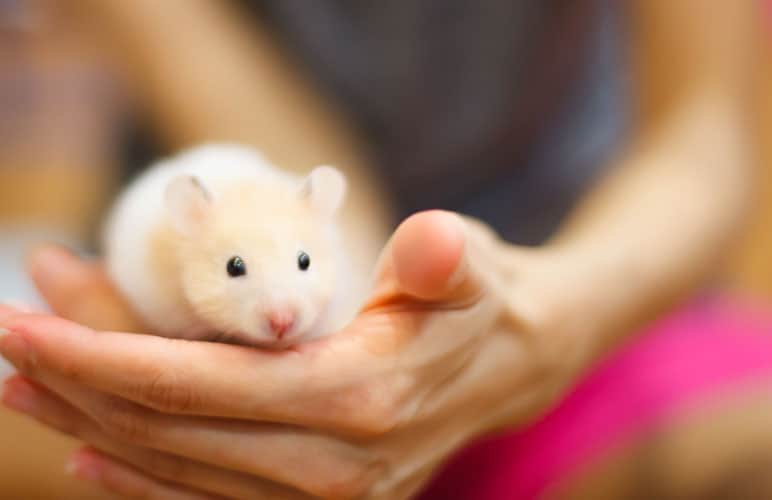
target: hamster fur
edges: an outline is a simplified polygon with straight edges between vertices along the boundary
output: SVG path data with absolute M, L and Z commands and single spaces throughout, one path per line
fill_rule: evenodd
M 119 197 L 106 221 L 103 244 L 108 274 L 137 313 L 156 334 L 180 338 L 214 340 L 281 348 L 334 332 L 353 316 L 359 303 L 354 298 L 362 292 L 355 273 L 348 269 L 345 248 L 337 229 L 336 214 L 345 197 L 346 181 L 342 174 L 330 167 L 317 167 L 304 179 L 276 168 L 257 152 L 245 147 L 226 144 L 210 144 L 193 148 L 156 163 L 129 185 Z

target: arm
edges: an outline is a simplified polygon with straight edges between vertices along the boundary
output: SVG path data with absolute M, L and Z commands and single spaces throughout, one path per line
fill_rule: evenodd
M 751 131 L 748 125 L 754 28 L 751 4 L 720 2 L 641 0 L 635 4 L 635 76 L 637 96 L 637 118 L 634 137 L 609 174 L 585 199 L 548 246 L 548 252 L 554 252 L 571 278 L 557 277 L 554 299 L 570 305 L 559 318 L 582 316 L 582 311 L 593 311 L 595 319 L 584 334 L 597 335 L 601 347 L 689 292 L 709 274 L 735 233 L 750 199 L 752 182 Z M 579 293 L 570 286 L 582 287 L 589 285 L 592 293 Z

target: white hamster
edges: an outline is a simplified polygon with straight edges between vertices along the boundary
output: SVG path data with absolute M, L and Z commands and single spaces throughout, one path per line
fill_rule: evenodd
M 238 145 L 210 144 L 192 148 L 155 164 L 129 185 L 117 200 L 107 220 L 104 235 L 105 259 L 109 275 L 140 317 L 159 335 L 192 339 L 215 340 L 275 348 L 283 348 L 333 332 L 353 316 L 359 303 L 355 295 L 362 293 L 355 273 L 348 269 L 345 249 L 335 219 L 345 197 L 346 179 L 334 167 L 317 167 L 304 179 L 273 167 L 259 152 Z

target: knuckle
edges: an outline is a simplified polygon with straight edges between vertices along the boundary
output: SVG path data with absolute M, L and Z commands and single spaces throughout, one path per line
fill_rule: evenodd
M 59 362 L 58 370 L 62 377 L 72 382 L 79 382 L 81 376 L 82 370 L 78 362 L 73 359 L 66 359 Z
M 357 434 L 362 437 L 373 438 L 381 437 L 395 430 L 401 423 L 400 405 L 398 399 L 392 390 L 382 384 L 371 385 L 351 389 L 343 400 L 342 412 L 349 417 L 352 429 Z
M 179 377 L 168 371 L 160 371 L 155 376 L 151 377 L 148 383 L 140 389 L 140 398 L 150 406 L 155 409 L 163 412 L 176 413 L 186 413 L 192 410 L 197 404 L 197 398 L 193 389 L 188 384 L 180 382 Z
M 153 474 L 162 479 L 175 481 L 181 483 L 186 483 L 191 474 L 189 462 L 181 458 L 163 453 L 157 452 L 151 452 L 148 456 L 143 458 L 143 469 L 149 473 Z
M 320 489 L 318 493 L 322 498 L 331 498 L 344 500 L 361 498 L 364 497 L 373 486 L 383 470 L 382 465 L 368 464 L 357 467 L 354 471 L 339 477 L 330 478 Z
M 52 427 L 63 433 L 81 440 L 85 440 L 85 433 L 84 424 L 75 419 L 64 417 L 60 415 L 54 415 L 44 414 L 39 417 L 39 420 L 44 424 Z
M 54 425 L 63 433 L 78 439 L 86 441 L 89 433 L 85 424 L 74 419 L 60 419 Z
M 111 436 L 122 441 L 132 443 L 141 443 L 148 442 L 152 437 L 154 433 L 149 419 L 140 415 L 138 410 L 133 408 L 129 404 L 114 403 L 107 406 L 102 413 L 99 420 L 105 432 Z
M 100 478 L 102 486 L 111 491 L 123 497 L 141 500 L 153 498 L 152 486 L 148 483 L 144 481 L 134 482 L 127 482 L 126 478 L 122 475 L 117 474 L 110 469 L 104 472 Z
M 137 500 L 161 500 L 161 497 L 155 485 L 147 483 L 143 483 L 132 487 L 132 488 L 129 492 L 125 486 L 121 486 L 124 490 L 119 492 L 127 494 L 128 498 L 133 498 Z
M 393 431 L 398 425 L 396 418 L 390 413 L 371 409 L 370 411 L 361 413 L 355 418 L 354 429 L 361 437 L 370 439 L 381 438 Z
M 352 500 L 361 497 L 362 492 L 355 489 L 350 481 L 346 480 L 347 481 L 330 482 L 320 489 L 318 496 L 325 499 Z

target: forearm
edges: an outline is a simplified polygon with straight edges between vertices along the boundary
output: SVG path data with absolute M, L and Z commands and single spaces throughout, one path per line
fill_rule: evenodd
M 124 61 L 128 76 L 163 138 L 174 147 L 212 140 L 243 142 L 256 145 L 273 161 L 287 169 L 303 172 L 318 164 L 333 164 L 345 173 L 351 186 L 346 225 L 351 243 L 365 259 L 374 256 L 385 238 L 389 216 L 387 201 L 377 186 L 366 153 L 343 117 L 318 95 L 286 59 L 259 21 L 240 17 L 229 3 L 209 0 L 140 0 L 129 2 L 118 0 L 95 1 L 80 0 L 104 25 L 104 32 L 117 56 Z
M 705 94 L 686 101 L 652 134 L 637 143 L 581 205 L 548 246 L 548 251 L 557 256 L 565 273 L 558 293 L 562 304 L 572 303 L 569 314 L 575 314 L 586 334 L 594 336 L 602 348 L 684 296 L 709 276 L 743 219 L 752 186 L 750 142 L 742 108 L 736 102 Z
M 546 317 L 581 336 L 587 336 L 587 352 L 592 355 L 613 343 L 682 298 L 707 278 L 735 233 L 747 207 L 752 184 L 753 132 L 750 121 L 754 81 L 755 52 L 758 45 L 755 9 L 750 3 L 690 0 L 672 2 L 665 0 L 641 0 L 631 3 L 631 65 L 634 78 L 634 131 L 629 145 L 607 176 L 590 192 L 544 251 L 552 257 L 546 285 L 540 291 Z

